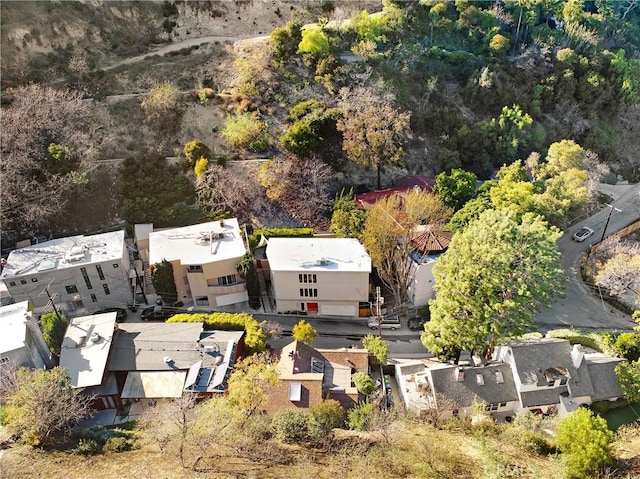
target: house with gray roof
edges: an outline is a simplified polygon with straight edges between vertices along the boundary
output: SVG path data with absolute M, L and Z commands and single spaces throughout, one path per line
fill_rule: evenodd
M 122 399 L 129 400 L 175 398 L 187 393 L 209 394 L 222 393 L 226 390 L 226 382 L 237 359 L 244 349 L 244 331 L 203 331 L 203 323 L 120 323 L 118 333 L 114 339 L 109 370 L 115 374 Z
M 568 340 L 548 338 L 512 341 L 495 349 L 491 362 L 484 364 L 477 360 L 474 365 L 464 364 L 456 365 L 434 361 L 399 362 L 396 366 L 396 375 L 405 406 L 416 411 L 431 409 L 443 410 L 452 415 L 470 415 L 473 403 L 479 401 L 485 404 L 485 409 L 493 415 L 509 420 L 512 415 L 533 412 L 543 414 L 567 414 L 582 405 L 589 405 L 595 401 L 615 400 L 623 395 L 615 374 L 615 367 L 622 359 L 595 352 L 588 352 L 580 345 L 571 346 Z

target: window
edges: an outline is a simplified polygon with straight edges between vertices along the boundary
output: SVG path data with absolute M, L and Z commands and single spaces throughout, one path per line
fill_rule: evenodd
M 82 267 L 81 270 L 81 272 L 85 282 L 88 289 L 92 289 L 92 285 L 87 272 L 86 268 Z
M 119 264 L 115 263 L 112 265 L 114 269 L 119 267 Z
M 496 382 L 499 384 L 504 383 L 504 379 L 503 375 L 501 371 L 496 371 L 495 374 Z
M 478 385 L 484 385 L 484 379 L 482 373 L 476 373 L 476 381 Z
M 317 297 L 317 289 L 313 288 L 300 288 L 300 296 L 303 297 Z
M 311 360 L 311 372 L 314 373 L 323 373 L 324 371 L 324 362 L 317 359 L 318 358 L 312 357 Z
M 501 402 L 499 405 L 499 407 L 506 407 L 507 403 L 505 402 Z
M 92 302 L 97 302 L 97 298 L 95 294 L 91 294 L 91 296 L 90 294 Z
M 10 284 L 8 285 L 12 286 L 16 286 L 16 282 L 12 281 L 8 283 Z
M 237 282 L 236 275 L 234 274 L 230 274 L 232 275 L 222 276 L 217 278 L 218 284 L 220 286 L 224 286 L 234 284 Z
M 7 357 L 3 357 L 1 358 L 0 359 L 0 364 L 4 364 L 9 363 L 9 358 Z
M 299 274 L 299 282 L 302 283 L 317 283 L 317 275 L 315 274 Z
M 104 280 L 105 278 L 103 271 L 100 265 L 96 265 L 96 269 L 100 280 Z
M 562 386 L 567 384 L 567 378 L 564 378 L 560 380 L 560 385 Z
M 22 285 L 27 284 L 27 281 L 24 279 L 23 279 L 20 281 Z
M 65 286 L 65 287 L 67 294 L 71 294 L 78 293 L 78 290 L 76 285 L 67 285 L 69 286 Z
M 35 278 L 31 278 L 31 281 L 35 283 L 36 281 L 37 283 L 38 279 L 34 277 Z
M 490 404 L 485 406 L 485 411 L 497 411 L 498 407 L 499 407 L 497 403 L 493 403 L 495 404 Z
M 196 299 L 196 305 L 203 306 L 208 306 L 209 304 L 209 300 L 207 296 L 196 296 L 195 301 Z
M 107 284 L 103 284 L 103 288 L 106 295 L 109 295 L 110 293 L 110 292 L 109 288 Z
M 201 265 L 189 265 L 188 268 L 188 272 L 191 273 L 202 273 L 203 271 L 203 269 Z

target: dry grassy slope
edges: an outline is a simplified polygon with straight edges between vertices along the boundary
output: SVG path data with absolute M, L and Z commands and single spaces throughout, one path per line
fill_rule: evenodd
M 206 36 L 242 37 L 249 35 L 267 35 L 277 26 L 284 25 L 294 12 L 301 21 L 313 21 L 324 14 L 319 0 L 219 0 L 176 3 L 178 14 L 168 17 L 176 23 L 169 35 L 161 26 L 166 19 L 162 1 L 118 2 L 100 0 L 33 2 L 2 0 L 0 8 L 3 86 L 8 86 L 35 77 L 27 71 L 40 68 L 51 69 L 51 65 L 36 57 L 49 54 L 60 48 L 73 47 L 88 54 L 99 63 L 109 63 L 148 51 L 156 43 L 169 40 L 176 42 Z M 347 3 L 349 10 L 356 8 L 380 8 L 380 0 L 354 0 Z

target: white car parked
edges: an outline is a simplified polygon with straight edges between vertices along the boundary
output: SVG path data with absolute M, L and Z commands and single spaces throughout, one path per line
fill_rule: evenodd
M 577 241 L 578 242 L 582 242 L 589 237 L 594 234 L 594 230 L 588 227 L 583 227 L 573 235 L 573 240 Z
M 380 325 L 382 329 L 386 329 L 395 330 L 401 327 L 400 319 L 399 321 L 398 316 L 392 316 L 386 317 L 382 316 L 381 319 Z M 371 316 L 368 320 L 368 327 L 373 330 L 378 330 L 378 320 L 376 316 Z

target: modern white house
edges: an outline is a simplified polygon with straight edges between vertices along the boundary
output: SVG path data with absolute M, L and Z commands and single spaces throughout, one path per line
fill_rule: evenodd
M 411 238 L 412 245 L 414 248 L 408 259 L 410 263 L 412 281 L 410 283 L 407 291 L 408 299 L 412 302 L 415 307 L 427 306 L 429 300 L 434 297 L 434 291 L 435 279 L 433 273 L 433 268 L 439 256 L 446 251 L 451 240 L 451 233 L 442 229 L 441 227 L 432 225 L 419 225 L 414 228 Z
M 180 301 L 192 301 L 195 306 L 214 307 L 224 306 L 247 301 L 248 297 L 245 280 L 238 274 L 237 266 L 246 252 L 245 244 L 236 218 L 223 220 L 177 228 L 152 232 L 148 234 L 149 250 L 149 264 L 153 265 L 166 260 L 172 264 L 178 297 Z M 155 291 L 158 295 L 162 296 L 162 291 Z
M 474 364 L 448 364 L 431 360 L 423 361 L 414 360 L 398 362 L 395 367 L 401 395 L 407 409 L 417 412 L 436 409 L 445 417 L 453 415 L 466 416 L 473 414 L 475 401 L 484 403 L 486 411 L 495 417 L 509 421 L 516 415 L 531 412 L 542 414 L 557 414 L 561 417 L 583 405 L 589 405 L 597 401 L 614 401 L 623 395 L 615 374 L 615 367 L 622 359 L 595 352 L 588 352 L 580 345 L 571 345 L 567 340 L 548 338 L 513 341 L 496 348 L 491 361 L 487 363 L 475 357 Z
M 359 303 L 369 301 L 369 277 L 371 270 L 371 259 L 358 240 L 350 238 L 315 238 L 270 238 L 266 251 L 270 272 L 271 286 L 278 313 L 297 312 L 304 312 L 311 315 L 342 316 L 359 317 Z
M 29 301 L 36 311 L 43 311 L 52 301 L 60 311 L 68 313 L 97 310 L 109 307 L 124 307 L 132 298 L 129 254 L 124 241 L 125 231 L 112 232 L 86 236 L 82 235 L 56 239 L 14 250 L 9 255 L 5 266 L 0 277 L 15 302 Z
M 27 300 L 18 303 L 0 307 L 0 368 L 5 363 L 12 361 L 18 366 L 23 366 L 31 368 L 49 368 L 55 365 L 52 355 L 45 342 L 41 331 L 29 308 Z

